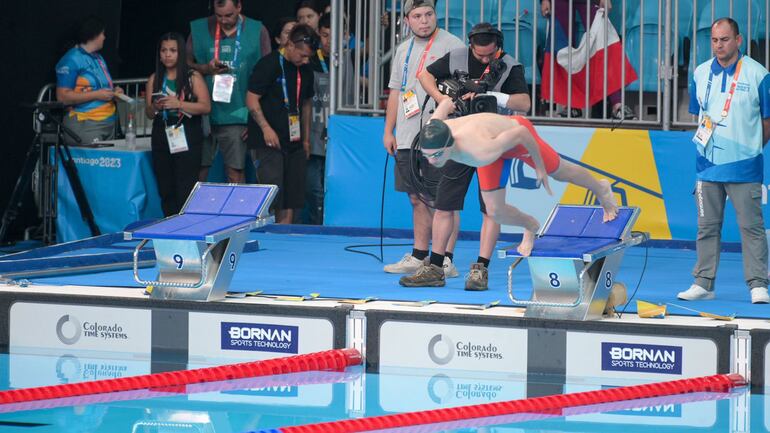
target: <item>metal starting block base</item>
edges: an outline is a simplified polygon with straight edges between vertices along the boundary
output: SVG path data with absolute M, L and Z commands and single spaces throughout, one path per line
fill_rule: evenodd
M 513 271 L 523 259 L 515 247 L 498 250 L 499 258 L 516 258 L 508 272 L 508 294 L 514 305 L 526 306 L 525 317 L 549 319 L 584 320 L 601 320 L 612 286 L 619 283 L 616 278 L 626 248 L 639 244 L 648 238 L 647 233 L 631 233 L 640 211 L 638 207 L 621 207 L 615 220 L 603 223 L 603 209 L 599 206 L 558 205 L 554 208 L 538 234 L 530 256 L 526 257 L 532 279 L 533 291 L 531 300 L 516 299 L 513 294 Z
M 215 184 L 198 182 L 193 189 L 180 213 L 139 229 L 125 232 L 125 240 L 142 239 L 134 251 L 133 260 L 134 278 L 138 283 L 147 287 L 152 286 L 151 297 L 158 299 L 193 300 L 207 301 L 224 299 L 248 237 L 249 231 L 272 222 L 269 212 L 269 208 L 277 192 L 277 185 L 265 185 Z M 143 280 L 139 277 L 138 269 L 139 252 L 149 241 L 153 242 L 159 273 L 156 281 Z

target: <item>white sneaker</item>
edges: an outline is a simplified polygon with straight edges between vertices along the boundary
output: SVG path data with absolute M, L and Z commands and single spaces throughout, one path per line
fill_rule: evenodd
M 752 304 L 766 304 L 770 303 L 770 295 L 768 295 L 768 289 L 765 287 L 756 287 L 751 289 L 751 300 Z
M 451 259 L 445 256 L 443 263 L 443 267 L 445 278 L 451 278 L 458 277 L 459 273 L 456 267 Z
M 696 284 L 692 284 L 686 291 L 680 292 L 678 293 L 677 298 L 681 300 L 693 301 L 694 300 L 711 300 L 715 298 L 715 295 L 713 291 L 709 291 L 700 286 Z
M 387 265 L 383 268 L 386 273 L 407 274 L 412 274 L 416 272 L 424 263 L 423 261 L 416 258 L 409 253 L 406 253 L 402 258 L 402 259 L 395 263 Z

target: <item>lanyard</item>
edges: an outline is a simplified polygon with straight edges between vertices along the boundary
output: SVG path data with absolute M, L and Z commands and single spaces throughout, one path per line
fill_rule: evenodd
M 284 57 L 281 52 L 279 55 L 279 62 L 281 67 L 282 73 L 281 79 L 282 87 L 284 98 L 284 104 L 287 110 L 287 111 L 291 112 L 289 105 L 287 85 L 285 70 L 284 65 Z M 296 95 L 296 103 L 297 113 L 299 113 L 300 101 L 301 77 L 299 67 L 297 67 Z
M 485 75 L 489 73 L 490 69 L 490 64 L 487 64 L 486 68 L 485 69 L 481 75 L 479 79 L 483 79 Z M 495 59 L 499 59 L 502 53 L 502 50 L 500 49 L 499 48 L 495 55 Z
M 164 74 L 163 82 L 161 88 L 162 92 L 168 94 L 167 89 L 168 82 L 167 75 L 168 74 Z M 163 119 L 165 124 L 168 125 L 168 110 L 164 109 L 162 112 Z M 177 110 L 178 119 L 177 125 L 181 123 L 183 116 L 181 109 Z M 176 96 L 181 100 L 185 99 L 183 93 L 178 93 Z
M 325 57 L 324 59 L 323 53 L 321 49 L 318 49 L 317 51 L 317 55 L 321 64 L 322 69 L 324 73 L 328 73 L 328 67 L 325 62 Z
M 721 112 L 721 116 L 722 120 L 727 117 L 736 88 L 742 65 L 742 59 L 739 59 L 735 69 L 732 82 L 730 86 L 724 106 Z M 713 72 L 710 71 L 704 101 L 703 111 L 707 111 L 713 78 Z
M 406 89 L 407 80 L 408 72 L 408 67 L 409 61 L 414 44 L 414 41 L 416 37 L 412 37 L 406 56 L 403 68 L 403 72 L 401 90 L 402 94 Z M 427 55 L 430 50 L 438 32 L 438 29 L 436 29 L 431 37 L 424 50 L 416 72 L 415 76 L 420 73 L 424 65 Z
M 237 62 L 239 53 L 241 49 L 241 34 L 243 23 L 242 19 L 239 15 L 238 22 L 236 28 L 236 34 L 235 47 L 233 55 L 232 64 L 232 69 L 236 70 L 238 66 Z M 214 57 L 216 61 L 219 61 L 219 57 L 221 42 L 221 28 L 218 20 L 215 32 L 215 40 Z

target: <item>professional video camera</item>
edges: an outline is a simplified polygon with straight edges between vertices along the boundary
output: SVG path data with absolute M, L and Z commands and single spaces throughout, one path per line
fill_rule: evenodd
M 455 115 L 458 117 L 476 113 L 486 112 L 497 113 L 497 104 L 495 96 L 483 94 L 495 87 L 507 67 L 504 62 L 495 59 L 489 63 L 489 72 L 485 74 L 479 79 L 471 79 L 468 72 L 457 70 L 453 72 L 452 78 L 442 80 L 437 83 L 438 89 L 441 93 L 451 97 L 456 106 Z M 476 95 L 471 99 L 462 99 L 462 97 L 468 93 L 472 93 Z

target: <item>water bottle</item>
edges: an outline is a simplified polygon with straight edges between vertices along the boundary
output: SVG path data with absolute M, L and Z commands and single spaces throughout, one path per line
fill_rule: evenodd
M 136 133 L 133 114 L 128 114 L 127 127 L 126 126 L 125 139 L 126 147 L 132 150 L 136 149 Z

